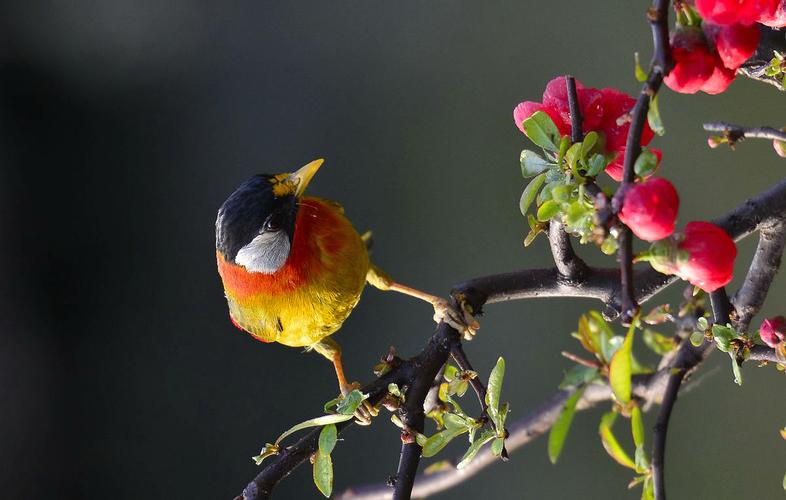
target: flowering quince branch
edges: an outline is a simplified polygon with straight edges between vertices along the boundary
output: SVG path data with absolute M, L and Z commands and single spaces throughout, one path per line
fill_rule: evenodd
M 733 149 L 738 141 L 748 138 L 755 138 L 772 140 L 774 149 L 779 156 L 786 157 L 786 131 L 764 126 L 762 127 L 747 127 L 725 123 L 726 122 L 720 122 L 716 123 L 705 123 L 703 126 L 705 131 L 716 132 L 720 132 L 721 136 L 713 136 L 708 139 L 708 143 L 712 149 L 726 142 Z
M 632 119 L 628 134 L 625 151 L 622 182 L 615 195 L 613 205 L 617 212 L 621 211 L 626 192 L 632 187 L 635 179 L 634 164 L 641 152 L 641 143 L 650 103 L 650 99 L 656 96 L 665 75 L 669 72 L 671 64 L 668 37 L 668 12 L 670 0 L 655 0 L 648 14 L 653 35 L 654 55 L 649 74 L 631 114 Z M 630 228 L 623 224 L 619 237 L 618 255 L 620 267 L 622 299 L 621 321 L 624 326 L 630 325 L 638 310 L 638 305 L 634 296 L 632 234 Z
M 372 405 L 382 404 L 395 413 L 394 421 L 401 429 L 402 446 L 397 472 L 386 484 L 351 488 L 337 498 L 406 498 L 426 496 L 454 486 L 554 426 L 563 428 L 566 411 L 579 411 L 605 401 L 614 401 L 613 410 L 601 420 L 601 435 L 607 450 L 611 424 L 618 413 L 630 419 L 637 450 L 635 464 L 623 451 L 609 452 L 616 461 L 635 470 L 646 498 L 665 499 L 664 462 L 667 426 L 682 383 L 716 347 L 732 356 L 737 381 L 741 383 L 740 364 L 749 359 L 786 365 L 786 317 L 766 319 L 758 332 L 764 345 L 755 345 L 745 332 L 764 302 L 786 245 L 786 179 L 713 222 L 689 222 L 682 233 L 673 234 L 679 199 L 669 180 L 650 177 L 660 161 L 659 151 L 644 149 L 659 126 L 655 99 L 663 81 L 674 90 L 688 92 L 691 87 L 716 94 L 731 82 L 726 73 L 751 55 L 751 32 L 736 12 L 728 18 L 716 7 L 730 0 L 695 0 L 696 8 L 706 20 L 706 33 L 694 30 L 701 21 L 691 4 L 676 2 L 678 29 L 669 42 L 668 17 L 669 1 L 655 0 L 648 13 L 655 55 L 637 100 L 614 89 L 586 89 L 571 76 L 553 79 L 546 87 L 542 103 L 522 102 L 513 113 L 517 125 L 535 143 L 544 149 L 545 159 L 530 151 L 522 152 L 522 174 L 533 179 L 522 196 L 522 214 L 537 197 L 538 217 L 529 216 L 532 238 L 546 229 L 555 266 L 475 278 L 456 285 L 449 294 L 452 306 L 479 316 L 487 304 L 540 297 L 581 297 L 598 299 L 606 306 L 602 316 L 628 325 L 664 316 L 677 323 L 678 332 L 673 339 L 659 335 L 661 362 L 656 373 L 633 375 L 631 349 L 635 327 L 624 337 L 608 334 L 621 342 L 612 350 L 595 349 L 581 332 L 607 324 L 596 311 L 582 317 L 576 336 L 596 358 L 589 360 L 570 354 L 592 378 L 572 384 L 518 422 L 505 426 L 506 405 L 498 406 L 504 363 L 501 358 L 485 386 L 474 372 L 463 349 L 461 335 L 452 326 L 441 322 L 421 353 L 405 361 L 390 351 L 378 378 L 361 389 Z M 287 448 L 273 445 L 274 454 L 238 499 L 269 498 L 275 485 L 299 465 L 323 450 L 321 429 L 315 429 Z M 710 330 L 701 303 L 691 298 L 685 305 L 690 314 L 677 320 L 668 311 L 639 317 L 639 307 L 680 277 L 709 292 L 714 322 Z M 416 475 L 421 457 L 434 455 L 434 439 L 450 431 L 448 417 L 465 419 L 472 445 L 465 456 L 430 476 Z M 759 245 L 743 284 L 730 302 L 723 285 L 730 283 L 736 248 L 733 241 L 759 230 Z M 473 388 L 482 408 L 479 419 L 445 411 L 444 387 L 449 387 L 449 370 L 453 381 Z M 598 244 L 605 253 L 618 252 L 619 269 L 589 267 L 574 251 L 570 235 Z M 655 427 L 651 466 L 644 453 L 640 403 L 661 403 Z M 698 45 L 711 39 L 714 53 L 693 52 L 715 58 L 700 86 L 696 84 L 695 64 L 680 37 Z M 782 132 L 766 128 L 752 129 L 720 123 L 728 143 L 748 136 L 782 140 Z M 635 259 L 649 261 L 653 268 L 633 270 L 632 234 L 654 245 Z M 444 421 L 445 430 L 428 438 L 423 435 L 426 415 L 434 408 Z M 597 184 L 594 178 L 604 171 L 622 183 L 610 200 Z M 780 23 L 777 11 L 748 13 L 755 22 Z M 334 430 L 340 433 L 353 423 L 338 415 Z M 696 342 L 690 332 L 697 326 L 705 331 Z M 555 462 L 562 444 L 553 456 L 551 435 L 548 455 Z M 332 464 L 328 489 L 319 489 L 329 496 L 332 485 Z M 445 364 L 451 357 L 459 368 Z M 474 430 L 483 430 L 473 443 Z

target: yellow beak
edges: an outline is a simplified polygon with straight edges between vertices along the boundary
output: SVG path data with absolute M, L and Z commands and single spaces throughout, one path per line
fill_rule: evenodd
M 311 180 L 324 162 L 324 159 L 317 159 L 307 164 L 288 176 L 285 181 L 288 184 L 292 186 L 293 192 L 296 197 L 301 197 Z

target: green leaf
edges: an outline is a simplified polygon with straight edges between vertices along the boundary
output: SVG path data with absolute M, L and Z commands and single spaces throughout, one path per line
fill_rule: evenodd
M 650 104 L 647 117 L 650 127 L 657 135 L 661 136 L 665 135 L 665 129 L 663 125 L 659 110 L 658 99 L 658 95 L 656 95 L 650 99 Z
M 612 432 L 611 428 L 618 415 L 613 412 L 608 412 L 602 416 L 599 428 L 600 437 L 604 448 L 611 457 L 620 464 L 631 469 L 636 470 L 636 464 L 623 449 Z
M 634 55 L 635 64 L 635 68 L 634 72 L 636 80 L 641 83 L 645 82 L 647 79 L 647 74 L 640 65 L 639 56 L 638 52 L 635 52 Z
M 333 484 L 333 470 L 332 459 L 330 455 L 319 452 L 315 455 L 315 459 L 313 467 L 313 477 L 314 483 L 319 490 L 325 497 L 329 498 L 332 492 Z
M 323 408 L 324 408 L 325 413 L 334 413 L 334 408 L 341 400 L 340 396 L 331 400 L 325 403 Z
M 654 152 L 649 149 L 644 149 L 637 158 L 634 164 L 634 170 L 636 175 L 640 177 L 647 177 L 654 173 L 658 165 L 658 159 Z
M 548 221 L 559 213 L 561 209 L 561 207 L 559 203 L 553 200 L 548 200 L 543 203 L 538 209 L 537 214 L 537 219 L 542 222 Z
M 703 333 L 701 332 L 693 332 L 690 336 L 690 341 L 693 346 L 698 347 L 702 345 L 704 341 L 705 338 Z
M 491 451 L 493 455 L 498 457 L 501 456 L 504 446 L 504 438 L 496 437 L 492 443 L 491 447 Z
M 505 362 L 503 358 L 499 357 L 497 362 L 492 370 L 488 381 L 487 392 L 485 397 L 485 401 L 488 407 L 489 414 L 494 422 L 498 423 L 499 413 L 500 397 L 505 370 Z
M 567 389 L 573 387 L 577 387 L 588 383 L 597 378 L 600 371 L 596 368 L 577 364 L 572 367 L 565 375 L 559 386 L 559 389 Z
M 577 403 L 583 394 L 584 388 L 582 387 L 574 392 L 566 401 L 557 419 L 551 429 L 549 434 L 548 445 L 548 452 L 549 458 L 552 464 L 556 463 L 560 455 L 574 416 Z
M 635 328 L 631 326 L 620 349 L 613 355 L 609 369 L 609 379 L 612 390 L 616 399 L 622 404 L 626 404 L 630 401 L 631 395 L 631 357 L 633 338 Z
M 436 455 L 440 451 L 452 440 L 456 437 L 466 432 L 469 430 L 466 427 L 462 428 L 456 428 L 443 430 L 429 437 L 422 446 L 422 457 L 430 457 Z
M 642 493 L 641 500 L 655 500 L 654 489 L 653 481 L 651 476 L 648 476 L 644 482 Z
M 532 142 L 546 150 L 558 153 L 561 140 L 561 135 L 558 129 L 550 117 L 544 111 L 538 111 L 522 122 L 525 133 Z
M 743 382 L 743 376 L 742 378 L 741 368 L 735 357 L 734 353 L 730 352 L 730 355 L 732 364 L 732 368 L 734 377 L 734 381 L 737 385 L 741 386 Z
M 519 207 L 522 214 L 526 217 L 528 209 L 536 197 L 540 189 L 545 182 L 546 174 L 543 173 L 533 178 L 526 187 L 521 195 Z
M 460 416 L 453 413 L 446 413 L 444 416 L 444 424 L 447 429 L 456 429 L 467 428 L 469 427 L 468 423 L 466 419 Z
M 642 473 L 646 473 L 650 467 L 649 460 L 643 446 L 644 445 L 636 447 L 634 455 L 634 461 L 637 468 L 637 472 Z
M 588 161 L 588 168 L 585 176 L 595 177 L 601 173 L 606 167 L 608 163 L 604 155 L 597 153 L 591 156 Z
M 339 401 L 336 409 L 339 414 L 348 415 L 352 416 L 362 402 L 369 398 L 369 394 L 363 394 L 360 390 L 355 389 Z
M 662 304 L 651 309 L 646 315 L 641 318 L 646 323 L 650 325 L 656 325 L 664 323 L 673 319 L 671 313 L 669 304 Z
M 644 445 L 645 435 L 641 409 L 638 405 L 633 407 L 631 414 L 631 428 L 634 445 L 639 448 Z
M 643 340 L 646 346 L 652 350 L 652 351 L 661 356 L 671 351 L 676 348 L 673 338 L 661 334 L 650 329 L 645 329 L 642 335 Z
M 598 134 L 594 131 L 590 131 L 585 135 L 584 139 L 581 144 L 580 158 L 585 159 L 589 154 L 592 150 L 596 144 L 598 139 Z
M 729 326 L 723 326 L 715 323 L 712 327 L 713 338 L 717 345 L 718 349 L 724 352 L 729 352 L 731 345 L 731 341 L 737 337 L 736 331 Z
M 492 430 L 487 430 L 474 440 L 460 461 L 456 468 L 461 469 L 471 462 L 477 454 L 483 445 L 495 438 L 495 434 Z
M 556 166 L 556 165 L 546 160 L 535 152 L 526 149 L 521 152 L 520 161 L 522 174 L 524 178 L 532 177 Z
M 269 443 L 268 442 L 261 451 L 259 455 L 252 457 L 252 459 L 256 465 L 260 465 L 265 459 L 271 456 L 279 454 L 279 446 Z
M 353 418 L 352 414 L 347 415 L 341 414 L 332 414 L 311 419 L 295 425 L 280 435 L 277 439 L 274 444 L 279 445 L 281 441 L 290 435 L 300 430 L 307 428 L 339 423 L 349 420 Z
M 337 441 L 337 429 L 334 423 L 328 425 L 324 426 L 319 436 L 318 445 L 320 452 L 326 455 L 331 455 Z
M 786 475 L 785 473 L 783 480 L 783 489 L 786 490 Z

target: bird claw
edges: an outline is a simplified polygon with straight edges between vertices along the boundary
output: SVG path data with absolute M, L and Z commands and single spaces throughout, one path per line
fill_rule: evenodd
M 434 321 L 438 323 L 444 322 L 455 329 L 460 332 L 464 340 L 468 341 L 474 338 L 480 326 L 479 323 L 472 314 L 468 305 L 465 301 L 461 300 L 460 305 L 461 311 L 454 307 L 447 301 L 440 299 L 434 303 Z
M 354 413 L 355 421 L 358 425 L 367 426 L 371 424 L 373 418 L 379 414 L 379 410 L 371 404 L 368 400 L 363 400 Z M 355 389 L 360 389 L 361 385 L 357 382 L 340 386 L 342 396 L 346 396 Z

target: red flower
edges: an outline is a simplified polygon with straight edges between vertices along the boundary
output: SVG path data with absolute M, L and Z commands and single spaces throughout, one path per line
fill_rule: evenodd
M 693 94 L 700 90 L 712 75 L 715 68 L 715 63 L 713 55 L 710 51 L 705 38 L 700 29 L 694 28 L 683 28 L 671 34 L 671 51 L 674 62 L 674 67 L 664 79 L 664 83 L 671 89 L 680 93 Z
M 763 342 L 770 347 L 775 348 L 786 340 L 786 319 L 782 316 L 777 316 L 763 321 L 760 327 L 759 334 Z
M 755 25 L 750 25 L 734 24 L 726 26 L 720 26 L 705 22 L 702 26 L 707 37 L 714 42 L 716 50 L 725 67 L 734 70 L 738 68 L 753 55 L 758 45 L 760 36 L 759 28 Z
M 619 181 L 622 177 L 622 165 L 630 122 L 629 114 L 637 101 L 626 93 L 611 88 L 597 89 L 584 87 L 580 82 L 576 81 L 579 109 L 582 115 L 582 132 L 597 131 L 606 139 L 598 142 L 604 147 L 603 152 L 611 162 L 605 171 L 614 179 Z M 522 122 L 538 111 L 546 112 L 563 135 L 570 135 L 570 116 L 565 77 L 558 77 L 548 83 L 544 92 L 542 103 L 527 101 L 521 103 L 513 110 L 514 120 L 518 128 L 524 132 Z M 655 134 L 645 121 L 641 142 L 642 146 L 648 145 Z M 655 151 L 659 158 L 661 152 Z
M 586 88 L 576 79 L 576 85 L 579 108 L 582 118 L 582 130 L 586 132 L 597 129 L 598 126 L 603 116 L 603 109 L 601 105 L 601 94 L 597 89 L 591 88 Z M 571 123 L 567 93 L 566 77 L 562 76 L 553 79 L 548 83 L 543 94 L 543 107 L 550 108 L 556 110 L 559 114 L 563 122 L 567 124 Z
M 717 226 L 707 222 L 695 221 L 687 224 L 684 233 L 684 240 L 678 244 L 678 249 L 688 252 L 689 257 L 685 262 L 678 258 L 677 267 L 677 275 L 707 292 L 711 292 L 729 283 L 733 276 L 733 266 L 737 251 L 735 244 L 725 231 Z
M 625 193 L 622 209 L 619 214 L 619 219 L 632 230 L 635 235 L 646 241 L 655 241 L 668 237 L 673 233 L 679 206 L 679 197 L 673 185 L 667 180 L 663 178 L 653 178 L 635 185 Z
M 555 109 L 545 107 L 540 103 L 528 101 L 525 101 L 516 106 L 513 113 L 514 121 L 519 129 L 524 133 L 523 121 L 530 117 L 533 114 L 538 111 L 542 111 L 548 114 L 559 130 L 561 134 L 566 135 L 570 133 L 570 125 L 563 122 L 560 117 L 559 113 Z
M 767 26 L 774 28 L 781 28 L 786 27 L 786 0 L 781 0 L 779 4 L 776 7 L 772 14 L 765 14 L 759 17 L 758 22 Z
M 735 70 L 727 68 L 717 56 L 715 59 L 715 67 L 711 76 L 700 89 L 707 94 L 714 95 L 724 92 L 728 88 L 735 78 L 736 74 Z
M 697 10 L 704 20 L 720 25 L 728 25 L 739 23 L 748 25 L 752 24 L 762 18 L 768 18 L 774 15 L 775 10 L 780 0 L 696 0 L 695 5 Z

